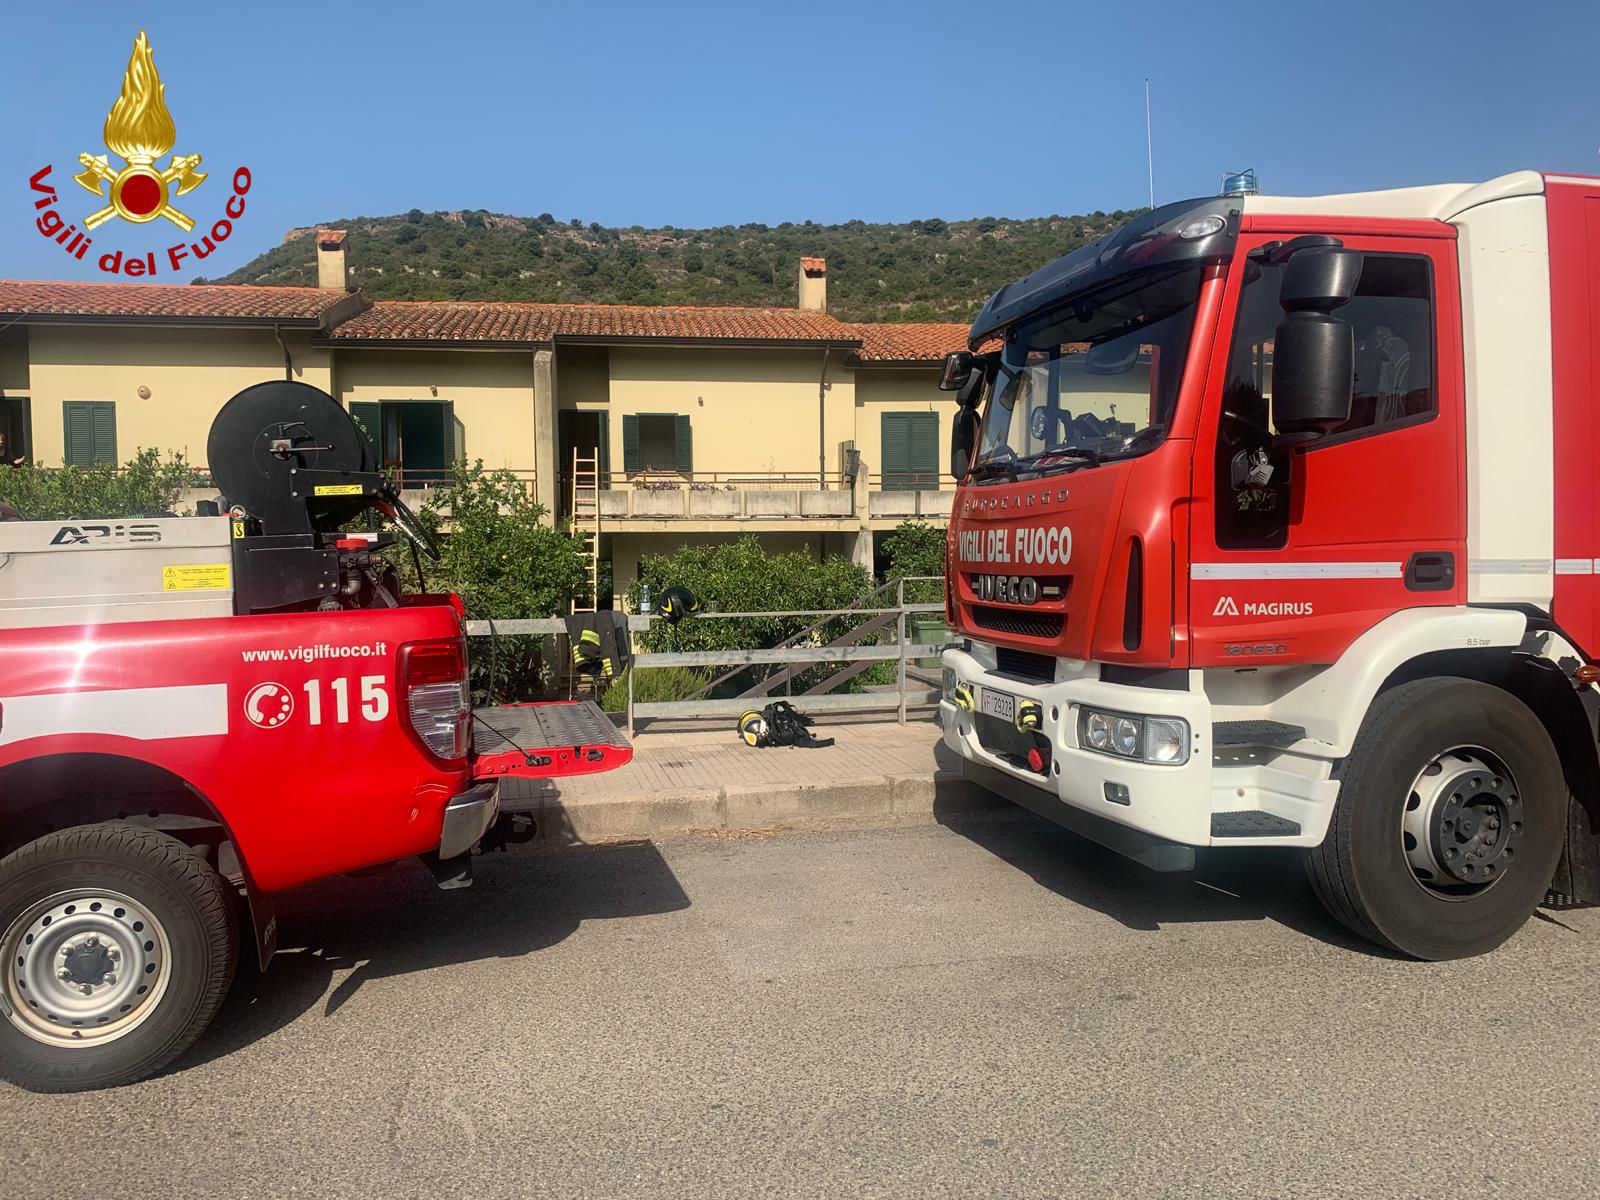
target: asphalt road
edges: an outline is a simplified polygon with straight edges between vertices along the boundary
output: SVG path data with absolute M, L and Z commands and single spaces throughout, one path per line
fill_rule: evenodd
M 35 1096 L 0 1087 L 0 1195 L 21 1198 L 380 1196 L 849 1196 L 1572 1196 L 1598 1193 L 1600 911 L 1537 919 L 1493 957 L 1439 966 L 1393 960 L 1347 937 L 1316 908 L 1292 857 L 1235 853 L 1211 859 L 1196 877 L 1155 877 L 1031 817 L 901 830 L 607 848 L 486 859 L 470 893 L 436 893 L 419 867 L 309 887 L 283 905 L 284 952 L 264 977 L 241 979 L 209 1035 L 167 1075 L 126 1089 L 79 1096 Z

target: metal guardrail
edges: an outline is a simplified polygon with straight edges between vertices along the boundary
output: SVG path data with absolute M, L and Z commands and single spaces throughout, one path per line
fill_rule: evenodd
M 633 695 L 634 670 L 668 667 L 734 667 L 772 665 L 816 665 L 888 660 L 898 665 L 895 691 L 806 695 L 803 706 L 813 711 L 844 712 L 896 709 L 899 724 L 906 721 L 908 708 L 936 704 L 940 689 L 908 686 L 908 662 L 931 653 L 932 645 L 909 643 L 907 617 L 920 613 L 944 613 L 944 603 L 911 603 L 904 600 L 906 583 L 943 582 L 942 577 L 903 577 L 896 581 L 896 603 L 893 607 L 753 612 L 700 612 L 693 620 L 855 617 L 888 614 L 896 615 L 896 644 L 887 646 L 813 646 L 712 650 L 635 652 L 628 680 L 627 729 L 632 736 L 637 718 L 737 716 L 761 705 L 756 697 L 644 702 L 635 702 Z M 496 635 L 566 635 L 566 624 L 563 618 L 468 621 L 467 634 L 473 637 Z M 631 614 L 627 622 L 630 632 L 645 632 L 658 617 L 645 614 Z

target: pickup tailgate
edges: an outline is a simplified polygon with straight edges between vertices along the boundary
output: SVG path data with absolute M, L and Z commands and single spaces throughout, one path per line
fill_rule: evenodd
M 612 721 L 593 701 L 559 701 L 492 706 L 474 709 L 472 732 L 472 778 L 550 778 L 602 772 L 626 765 L 633 757 L 633 747 Z

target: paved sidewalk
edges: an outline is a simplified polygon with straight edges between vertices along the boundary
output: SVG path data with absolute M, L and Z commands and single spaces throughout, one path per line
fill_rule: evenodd
M 893 720 L 818 721 L 813 731 L 836 744 L 822 748 L 750 748 L 739 739 L 731 721 L 657 722 L 641 729 L 634 740 L 635 758 L 628 766 L 603 774 L 537 783 L 507 780 L 502 793 L 505 808 L 532 811 L 539 821 L 539 842 L 556 845 L 717 833 L 755 833 L 773 829 L 857 827 L 932 821 L 936 809 L 998 807 L 1002 802 L 962 781 L 959 760 L 942 745 L 936 721 L 923 714 L 901 726 Z

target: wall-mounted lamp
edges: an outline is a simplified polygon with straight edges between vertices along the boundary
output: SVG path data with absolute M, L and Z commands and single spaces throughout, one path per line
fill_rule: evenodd
M 140 385 L 135 392 L 140 400 L 148 400 L 151 396 L 151 390 L 148 386 Z

